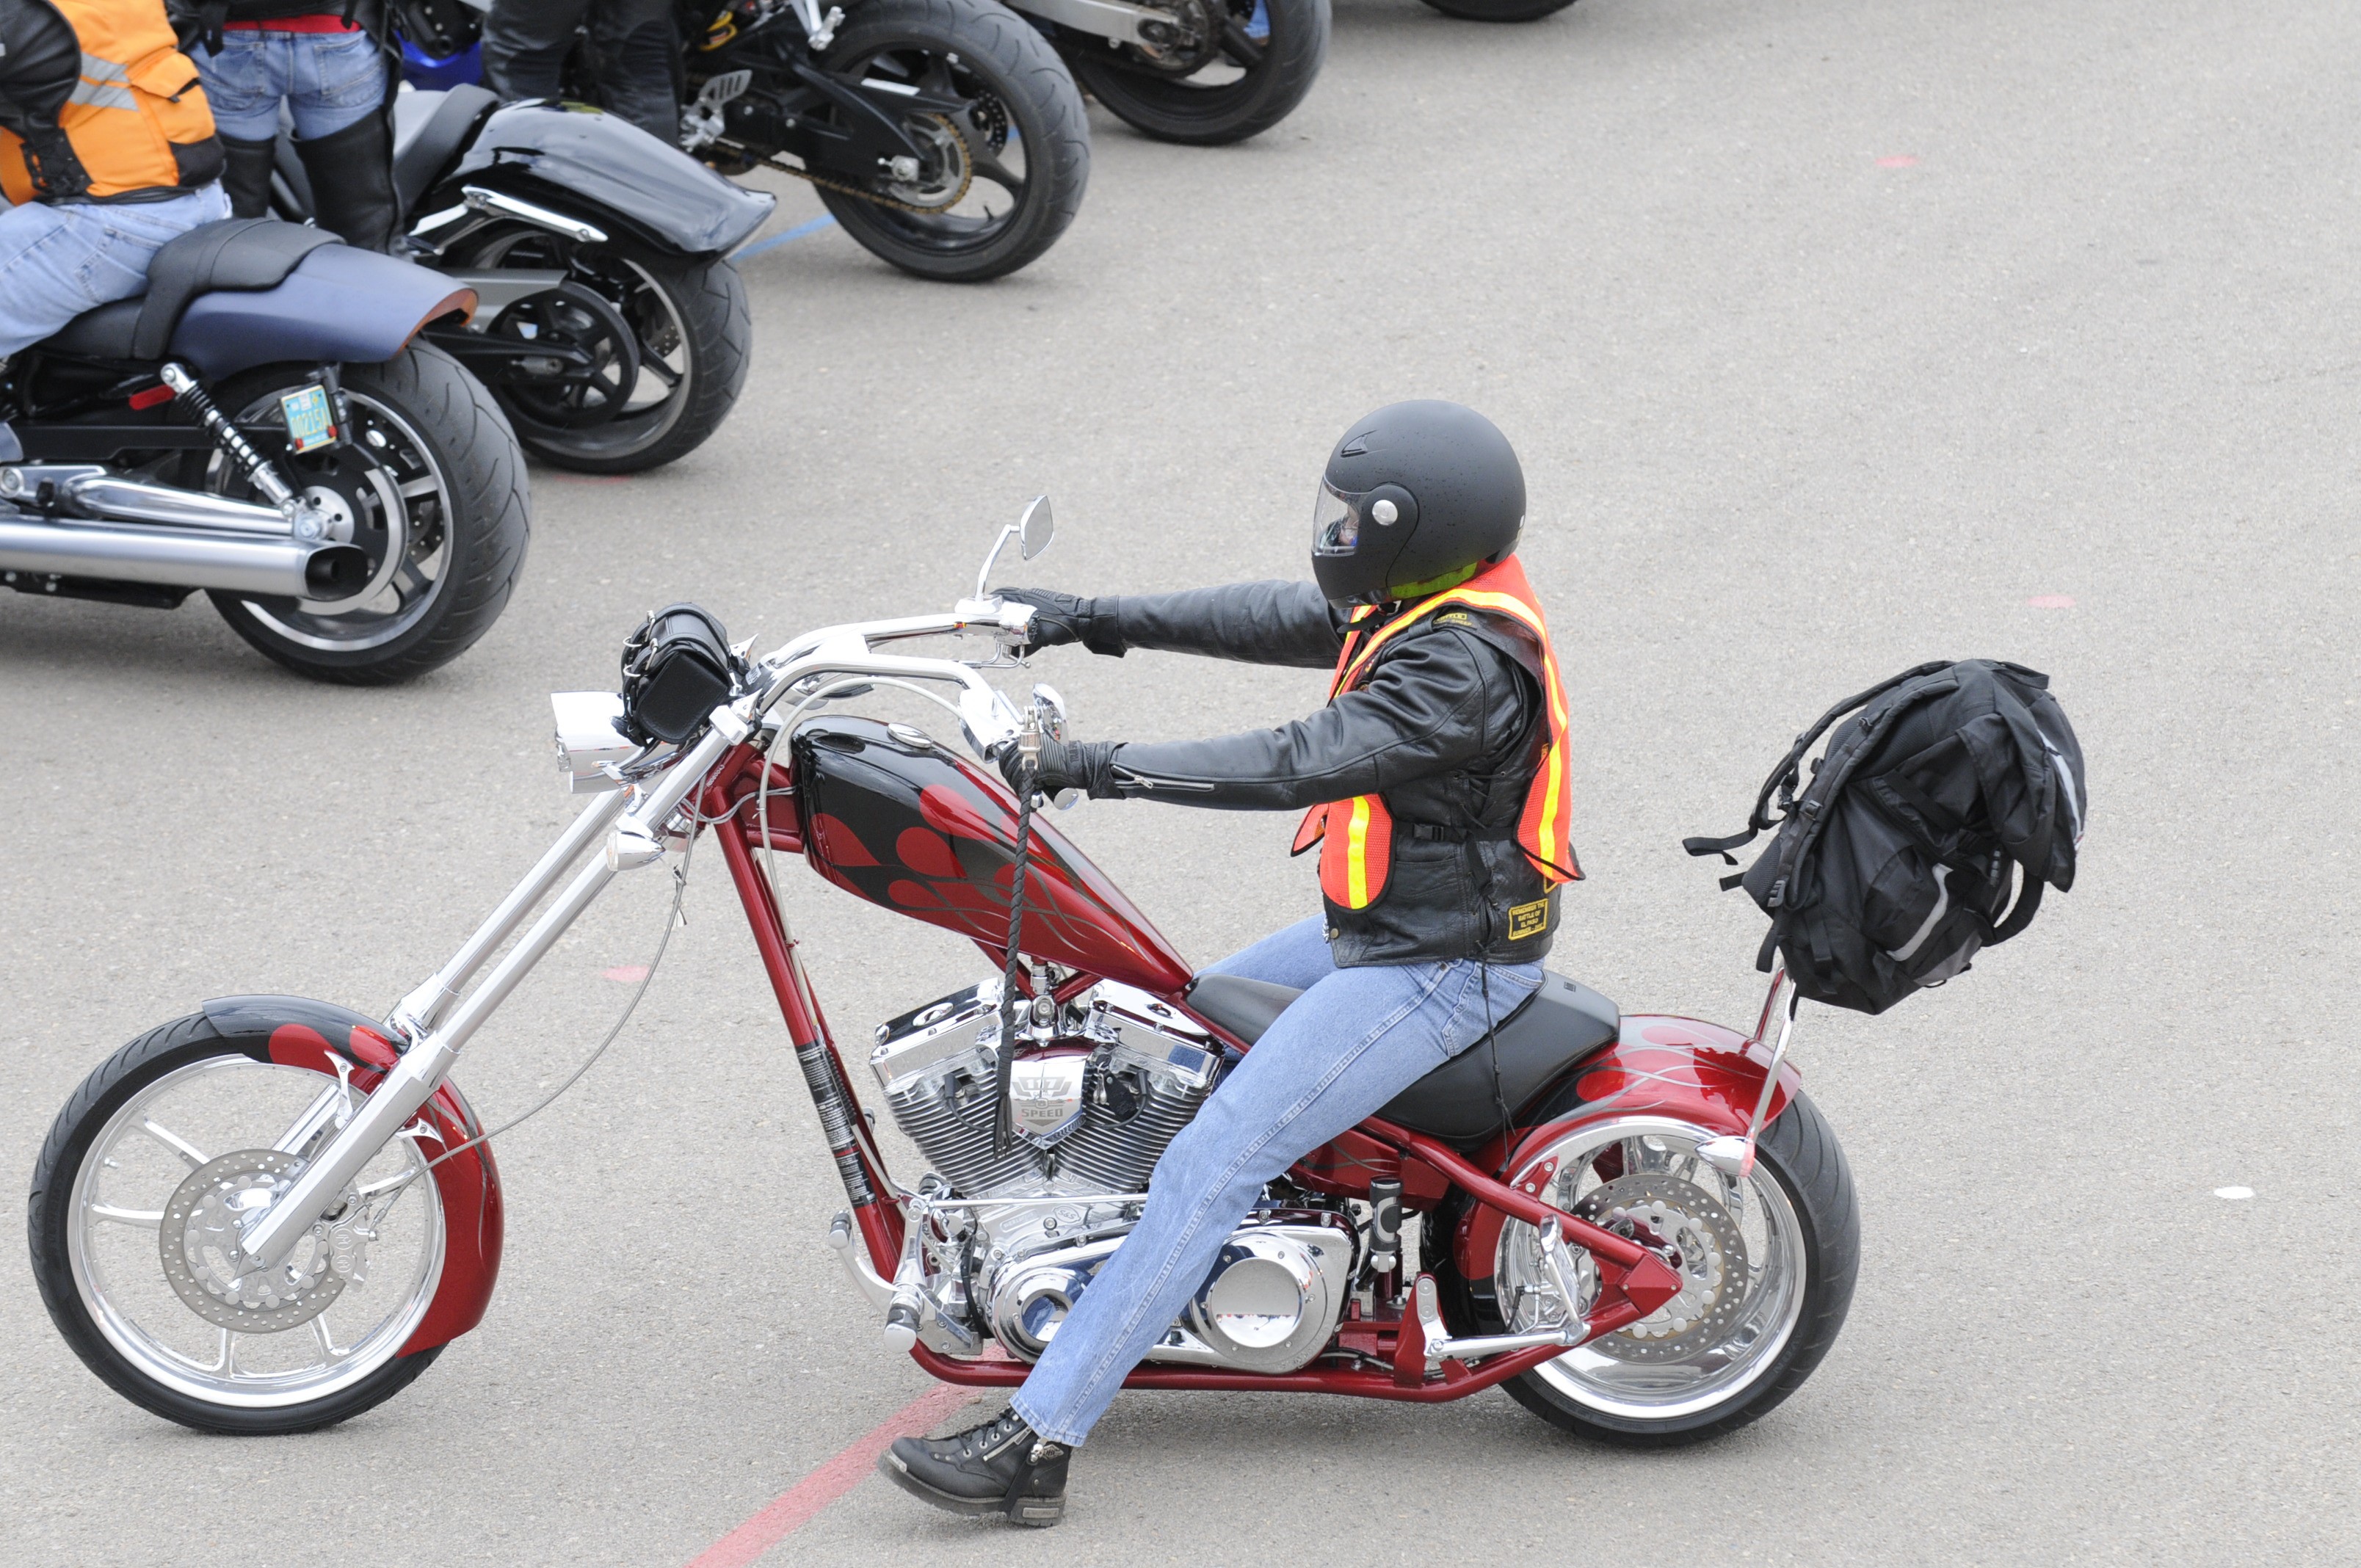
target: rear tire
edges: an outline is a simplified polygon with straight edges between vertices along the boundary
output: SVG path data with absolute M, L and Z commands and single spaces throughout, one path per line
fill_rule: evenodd
M 1502 1385 L 1521 1406 L 1561 1430 L 1627 1448 L 1667 1448 L 1697 1442 L 1750 1424 L 1773 1409 L 1802 1386 L 1831 1349 L 1846 1318 L 1859 1266 L 1859 1215 L 1850 1168 L 1831 1130 L 1811 1102 L 1800 1093 L 1763 1135 L 1752 1183 L 1774 1182 L 1795 1225 L 1793 1250 L 1802 1265 L 1801 1298 L 1775 1350 L 1725 1397 L 1702 1402 L 1702 1408 L 1672 1409 L 1661 1416 L 1645 1413 L 1642 1399 L 1621 1400 L 1573 1367 L 1579 1350 Z M 1497 1275 L 1485 1290 L 1472 1291 L 1447 1255 L 1453 1222 L 1433 1227 L 1446 1255 L 1428 1249 L 1428 1267 L 1437 1274 L 1447 1324 L 1455 1334 L 1504 1332 Z M 1676 1343 L 1668 1328 L 1659 1325 L 1657 1344 Z M 1645 1354 L 1627 1347 L 1621 1354 L 1644 1365 Z
M 159 1381 L 122 1350 L 100 1325 L 77 1277 L 70 1240 L 79 1222 L 77 1197 L 94 1141 L 125 1105 L 172 1073 L 223 1058 L 269 1061 L 267 1039 L 225 1037 L 202 1012 L 156 1028 L 131 1042 L 88 1076 L 58 1113 L 38 1157 L 28 1201 L 27 1234 L 35 1279 L 56 1328 L 85 1365 L 117 1393 L 148 1411 L 200 1431 L 228 1435 L 283 1435 L 317 1430 L 350 1419 L 395 1395 L 423 1373 L 442 1351 L 439 1345 L 405 1355 L 394 1354 L 356 1381 L 313 1400 L 248 1408 L 196 1398 Z
M 1149 137 L 1184 145 L 1223 146 L 1250 138 L 1283 120 L 1307 96 L 1322 68 L 1331 32 L 1330 0 L 1262 0 L 1269 28 L 1258 60 L 1236 79 L 1215 85 L 1191 85 L 1191 79 L 1165 77 L 1124 66 L 1118 52 L 1098 38 L 1067 33 L 1064 51 L 1078 78 L 1110 112 Z M 1235 16 L 1253 13 L 1252 0 L 1239 0 L 1230 7 Z
M 523 565 L 529 534 L 528 481 L 517 437 L 491 394 L 448 354 L 415 343 L 390 361 L 344 367 L 341 379 L 367 434 L 385 439 L 294 459 L 286 455 L 284 427 L 251 422 L 279 391 L 305 385 L 306 372 L 291 367 L 264 367 L 229 379 L 215 399 L 269 459 L 283 464 L 299 486 L 309 480 L 348 490 L 377 524 L 355 536 L 373 552 L 371 585 L 353 600 L 332 605 L 214 592 L 209 597 L 235 631 L 271 660 L 313 679 L 353 685 L 401 682 L 449 662 L 477 641 L 501 614 Z M 244 477 L 217 462 L 213 488 L 240 497 L 249 495 Z M 384 501 L 389 493 L 400 499 L 399 518 Z
M 1443 14 L 1460 19 L 1497 23 L 1522 23 L 1539 19 L 1568 7 L 1575 0 L 1425 0 L 1426 4 Z
M 959 91 L 998 104 L 1025 162 L 1021 186 L 1009 211 L 974 226 L 892 208 L 822 186 L 818 193 L 839 224 L 862 247 L 901 269 L 932 280 L 983 281 L 1018 270 L 1046 252 L 1074 220 L 1088 183 L 1090 156 L 1085 113 L 1071 71 L 1050 44 L 1030 23 L 992 0 L 869 0 L 853 11 L 827 54 L 831 70 L 871 69 L 882 56 L 940 66 L 956 56 Z M 974 158 L 975 126 L 960 128 Z

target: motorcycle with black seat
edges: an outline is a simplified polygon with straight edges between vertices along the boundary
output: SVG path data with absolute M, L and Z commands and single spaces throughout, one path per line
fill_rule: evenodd
M 593 797 L 560 839 L 444 966 L 381 1015 L 293 996 L 223 997 L 136 1040 L 91 1074 L 57 1117 L 37 1166 L 28 1232 L 38 1284 L 60 1331 L 97 1376 L 148 1409 L 207 1431 L 288 1433 L 340 1420 L 392 1396 L 484 1315 L 500 1256 L 502 1203 L 491 1148 L 450 1074 L 468 1039 L 614 878 L 668 863 L 680 880 L 708 834 L 727 867 L 846 1200 L 832 1220 L 811 1216 L 877 1314 L 883 1345 L 954 1385 L 1013 1386 L 1138 1219 L 1157 1158 L 1294 993 L 1192 968 L 1077 846 L 1010 794 L 988 759 L 1064 732 L 1064 706 L 1046 685 L 1019 705 L 986 678 L 1023 662 L 1033 610 L 988 591 L 992 565 L 1012 535 L 1030 556 L 1048 540 L 1048 508 L 1037 500 L 951 611 L 814 630 L 752 663 L 694 606 L 657 612 L 627 648 L 622 691 L 556 696 L 560 776 Z M 1785 1057 L 1795 1007 L 1781 975 L 1752 1034 L 1669 1014 L 1626 1014 L 1589 988 L 1554 976 L 1494 1034 L 1273 1181 L 1128 1386 L 1168 1389 L 1300 1391 L 1434 1403 L 1499 1386 L 1553 1424 L 1627 1445 L 1689 1442 L 1757 1419 L 1806 1381 L 1839 1333 L 1855 1279 L 1858 1215 L 1843 1155 Z M 992 975 L 880 1023 L 867 1039 L 867 1079 L 930 1168 L 912 1184 L 894 1178 L 782 912 L 783 856 L 799 856 L 821 883 L 974 941 Z M 819 710 L 887 689 L 931 696 L 956 719 L 956 741 L 914 725 Z M 909 649 L 964 638 L 966 657 Z
M 203 225 L 159 249 L 143 295 L 93 309 L 0 368 L 0 584 L 28 594 L 171 609 L 202 588 L 241 637 L 279 663 L 321 680 L 359 685 L 398 681 L 447 663 L 480 638 L 502 612 L 527 554 L 528 502 L 524 465 L 511 427 L 480 383 L 430 342 L 441 328 L 464 324 L 478 302 L 469 288 L 410 263 L 346 247 L 318 230 L 256 218 Z
M 488 89 L 467 83 L 441 92 L 402 91 L 394 101 L 394 186 L 407 217 L 399 250 L 474 291 L 481 302 L 471 321 L 437 323 L 428 340 L 464 363 L 494 391 L 527 452 L 558 467 L 601 474 L 642 472 L 684 456 L 713 435 L 732 411 L 752 358 L 751 312 L 743 281 L 727 256 L 770 216 L 775 198 L 738 187 L 627 121 L 582 106 L 531 102 L 503 106 Z M 314 211 L 309 181 L 290 134 L 281 133 L 275 159 L 272 204 L 280 215 L 301 221 Z

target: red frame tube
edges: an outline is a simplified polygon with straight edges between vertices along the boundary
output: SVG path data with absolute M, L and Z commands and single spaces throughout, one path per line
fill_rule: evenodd
M 752 810 L 766 766 L 774 797 L 792 787 L 792 778 L 749 745 L 727 755 L 700 797 L 700 810 L 715 831 L 792 1042 L 799 1049 L 815 1044 L 825 1050 L 853 1124 L 858 1158 L 877 1201 L 854 1210 L 873 1267 L 882 1277 L 893 1278 L 902 1253 L 905 1218 L 896 1189 L 867 1133 L 865 1118 L 755 854 L 763 845 L 801 853 L 802 839 L 794 824 L 755 820 Z M 1652 1312 L 1678 1292 L 1679 1281 L 1671 1269 L 1646 1247 L 1495 1180 L 1444 1144 L 1373 1117 L 1360 1130 L 1434 1168 L 1480 1203 L 1535 1225 L 1555 1221 L 1570 1242 L 1591 1252 L 1601 1268 L 1602 1294 L 1585 1340 L 1615 1331 Z M 1562 1345 L 1542 1345 L 1469 1365 L 1446 1361 L 1438 1376 L 1404 1384 L 1389 1370 L 1313 1366 L 1283 1375 L 1142 1365 L 1126 1376 L 1125 1387 L 1236 1391 L 1270 1390 L 1332 1394 L 1423 1403 L 1456 1399 L 1522 1374 L 1565 1352 Z M 1030 1364 L 997 1358 L 963 1359 L 945 1356 L 919 1343 L 909 1354 L 940 1381 L 972 1387 L 1013 1387 L 1025 1381 Z M 1376 1343 L 1389 1352 L 1393 1331 L 1380 1329 Z M 1057 994 L 1080 992 L 1071 981 Z M 1175 993 L 1163 1000 L 1185 1006 Z

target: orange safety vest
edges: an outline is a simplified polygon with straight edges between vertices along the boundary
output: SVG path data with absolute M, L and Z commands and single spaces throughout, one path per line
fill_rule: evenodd
M 1356 686 L 1369 671 L 1379 651 L 1397 636 L 1440 610 L 1459 605 L 1511 617 L 1530 628 L 1541 643 L 1548 738 L 1520 817 L 1516 842 L 1549 886 L 1582 878 L 1571 844 L 1567 703 L 1542 609 L 1516 557 L 1511 554 L 1460 587 L 1433 596 L 1372 633 L 1348 632 L 1332 683 L 1330 700 Z M 1323 893 L 1333 904 L 1350 909 L 1367 908 L 1382 894 L 1390 871 L 1392 822 L 1382 797 L 1372 794 L 1312 807 L 1299 829 L 1291 852 L 1300 854 L 1316 843 L 1323 845 L 1318 872 Z M 1356 622 L 1376 612 L 1364 606 L 1353 612 Z
M 27 148 L 18 135 L 0 130 L 0 188 L 14 204 L 71 197 L 104 199 L 158 190 L 193 189 L 219 177 L 223 157 L 195 65 L 181 51 L 161 0 L 48 0 L 73 30 L 81 50 L 80 77 L 57 118 L 71 157 L 65 169 L 53 168 L 54 153 Z

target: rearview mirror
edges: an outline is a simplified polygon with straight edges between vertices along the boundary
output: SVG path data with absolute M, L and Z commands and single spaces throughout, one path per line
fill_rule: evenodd
M 1046 494 L 1033 498 L 1021 515 L 1017 527 L 1022 559 L 1029 560 L 1047 549 L 1054 538 L 1054 523 L 1049 498 Z

